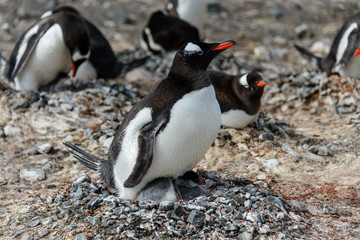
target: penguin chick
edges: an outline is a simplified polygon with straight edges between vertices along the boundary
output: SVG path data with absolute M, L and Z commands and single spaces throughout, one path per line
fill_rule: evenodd
M 140 43 L 142 48 L 146 51 L 150 51 L 155 54 L 165 54 L 166 52 L 175 51 L 179 49 L 182 45 L 188 42 L 199 41 L 199 37 L 198 30 L 194 27 L 188 23 L 176 17 L 170 16 L 166 10 L 158 11 L 152 14 L 146 26 L 142 32 L 140 36 Z
M 82 20 L 75 14 L 67 12 L 59 12 L 48 17 L 41 19 L 36 22 L 28 29 L 24 32 L 17 42 L 12 52 L 4 72 L 4 76 L 11 82 L 15 82 L 15 90 L 30 90 L 37 91 L 40 87 L 49 83 L 57 79 L 61 76 L 66 76 L 72 69 L 72 74 L 75 75 L 78 66 L 83 62 L 89 58 L 90 52 L 88 35 L 85 28 Z
M 239 75 L 230 75 L 218 71 L 210 70 L 208 72 L 211 80 L 216 92 L 216 96 L 221 108 L 222 116 L 221 118 L 223 126 L 237 128 L 243 128 L 256 121 L 260 110 L 261 102 L 261 98 L 263 94 L 266 83 L 259 74 L 255 72 Z
M 201 159 L 214 140 L 221 125 L 221 111 L 215 95 L 215 91 L 206 70 L 213 58 L 226 49 L 234 45 L 235 41 L 228 41 L 221 43 L 190 42 L 181 47 L 176 54 L 168 76 L 154 86 L 148 95 L 143 98 L 130 110 L 117 130 L 112 143 L 110 147 L 107 160 L 100 160 L 96 158 L 92 158 L 77 151 L 80 155 L 85 156 L 86 164 L 93 169 L 97 169 L 105 183 L 111 188 L 116 188 L 119 196 L 124 199 L 136 199 L 140 191 L 150 182 L 158 178 L 167 177 L 176 178 L 193 168 Z
M 348 19 L 343 25 L 338 32 L 332 44 L 329 52 L 326 58 L 322 58 L 314 55 L 305 49 L 295 44 L 295 48 L 302 54 L 302 56 L 310 61 L 321 71 L 327 73 L 327 75 L 336 74 L 345 75 L 354 77 L 358 77 L 360 74 L 360 58 L 357 52 L 360 46 L 360 12 Z

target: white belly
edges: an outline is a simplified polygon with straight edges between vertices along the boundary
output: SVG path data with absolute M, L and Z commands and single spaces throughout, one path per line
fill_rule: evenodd
M 354 58 L 353 56 L 341 71 L 340 70 L 340 75 L 344 76 L 348 76 L 351 77 L 356 78 L 360 77 L 360 56 L 354 56 Z
M 165 129 L 159 134 L 156 140 L 152 164 L 143 178 L 140 184 L 133 188 L 124 188 L 123 183 L 128 177 L 135 163 L 137 153 L 137 146 L 135 146 L 129 151 L 121 151 L 114 167 L 114 173 L 120 197 L 126 199 L 136 199 L 138 193 L 149 182 L 159 177 L 176 177 L 192 169 L 201 159 L 211 145 L 219 130 L 221 123 L 221 113 L 219 105 L 215 97 L 214 87 L 210 86 L 187 94 L 174 105 L 171 111 L 171 118 Z M 136 142 L 137 134 L 131 134 L 128 132 L 123 139 L 132 141 L 122 144 L 125 146 L 130 144 Z M 136 117 L 143 115 L 140 119 L 144 119 L 143 124 L 149 120 L 149 116 L 146 116 L 150 109 L 143 109 Z
M 97 74 L 96 70 L 88 59 L 79 66 L 74 77 L 74 79 L 77 79 L 81 81 L 85 81 L 97 78 Z M 73 73 L 72 72 L 71 70 L 69 74 Z
M 37 45 L 25 63 L 15 79 L 15 86 L 17 90 L 32 90 L 37 91 L 42 85 L 46 85 L 52 81 L 62 72 L 70 72 L 72 65 L 70 51 L 64 44 L 63 35 L 60 25 L 54 24 L 40 39 Z
M 235 128 L 239 128 L 237 129 L 243 128 L 256 121 L 258 116 L 258 112 L 254 115 L 248 115 L 245 111 L 241 110 L 231 110 L 223 113 L 222 114 L 221 121 L 223 126 Z

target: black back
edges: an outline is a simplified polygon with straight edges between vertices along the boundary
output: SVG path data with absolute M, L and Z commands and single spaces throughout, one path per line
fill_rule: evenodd
M 188 42 L 199 42 L 200 40 L 198 30 L 193 26 L 177 17 L 170 16 L 166 15 L 163 11 L 159 11 L 152 14 L 147 25 L 151 32 L 152 37 L 155 43 L 159 44 L 166 51 L 178 50 L 182 45 Z M 151 49 L 148 38 L 144 30 L 142 36 L 144 40 L 148 45 L 148 48 L 156 54 L 162 53 L 161 52 Z

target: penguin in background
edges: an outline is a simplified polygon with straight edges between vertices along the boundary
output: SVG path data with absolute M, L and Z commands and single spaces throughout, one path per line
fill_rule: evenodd
M 80 18 L 81 18 L 84 23 L 85 28 L 88 34 L 90 43 L 90 54 L 89 58 L 80 65 L 74 77 L 76 79 L 87 80 L 97 78 L 105 78 L 103 79 L 113 78 L 117 77 L 122 71 L 125 65 L 117 59 L 110 45 L 99 29 L 93 24 L 85 18 L 74 8 L 70 6 L 65 5 L 57 7 L 53 10 L 45 12 L 40 18 L 46 18 L 54 14 L 62 12 L 67 12 L 75 14 Z
M 189 42 L 181 47 L 176 54 L 168 76 L 153 87 L 149 94 L 140 100 L 127 115 L 116 132 L 112 143 L 110 147 L 107 160 L 98 158 L 83 151 L 78 151 L 74 145 L 68 143 L 64 144 L 73 150 L 74 154 L 85 166 L 98 171 L 105 184 L 111 189 L 116 189 L 120 198 L 133 200 L 137 199 L 140 192 L 152 181 L 159 178 L 176 178 L 191 170 L 199 162 L 214 140 L 221 125 L 221 111 L 215 95 L 215 91 L 208 74 L 206 70 L 213 58 L 221 52 L 234 45 L 235 41 L 228 41 L 221 43 Z
M 208 5 L 211 4 L 218 3 L 218 0 L 169 0 L 167 7 L 168 10 L 172 16 L 176 16 L 186 22 L 197 28 L 199 32 L 200 37 L 203 38 L 204 36 L 204 26 L 207 20 L 207 15 Z
M 222 112 L 221 121 L 223 126 L 241 129 L 256 121 L 261 107 L 261 98 L 263 94 L 266 83 L 258 73 L 252 72 L 240 75 L 231 75 L 221 72 L 213 70 L 209 70 L 208 72 L 216 93 L 216 97 L 219 103 Z
M 69 12 L 59 12 L 48 17 L 40 19 L 23 33 L 17 42 L 13 50 L 3 73 L 10 83 L 14 84 L 16 90 L 21 90 L 38 91 L 40 87 L 46 85 L 55 80 L 65 76 L 70 72 L 75 76 L 77 69 L 81 63 L 87 60 L 90 55 L 90 46 L 89 37 L 82 21 L 76 14 Z
M 337 74 L 349 76 L 354 77 L 360 77 L 360 56 L 358 56 L 360 52 L 360 12 L 355 15 L 349 18 L 343 25 L 338 32 L 334 39 L 327 57 L 323 58 L 314 55 L 305 49 L 295 44 L 295 48 L 302 54 L 302 56 L 312 62 L 320 71 L 325 72 L 328 76 L 332 74 Z
M 173 10 L 167 7 L 165 10 L 157 11 L 152 14 L 149 19 L 147 24 L 143 30 L 140 36 L 140 44 L 142 48 L 146 51 L 150 51 L 154 54 L 163 55 L 167 52 L 176 51 L 184 44 L 188 42 L 196 42 L 200 41 L 198 30 L 197 28 L 175 16 L 171 16 L 170 13 Z

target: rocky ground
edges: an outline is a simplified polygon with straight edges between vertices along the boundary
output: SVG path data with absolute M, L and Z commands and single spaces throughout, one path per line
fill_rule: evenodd
M 217 58 L 210 67 L 232 73 L 256 70 L 268 81 L 263 98 L 262 113 L 256 125 L 240 130 L 223 127 L 214 143 L 196 169 L 212 191 L 212 195 L 200 197 L 189 202 L 162 203 L 122 201 L 102 188 L 97 175 L 76 162 L 61 142 L 66 141 L 83 146 L 87 151 L 104 158 L 114 132 L 126 113 L 147 92 L 154 82 L 162 78 L 169 68 L 168 60 L 153 57 L 143 66 L 113 80 L 105 81 L 100 79 L 89 82 L 86 88 L 65 79 L 61 86 L 74 90 L 35 94 L 15 92 L 0 86 L 0 239 L 102 239 L 131 238 L 191 238 L 284 239 L 360 239 L 360 110 L 359 106 L 360 94 L 359 79 L 335 76 L 327 77 L 315 71 L 293 48 L 294 43 L 311 48 L 320 55 L 325 55 L 333 38 L 345 19 L 358 11 L 360 4 L 357 0 L 341 1 L 334 0 L 304 1 L 244 1 L 228 0 L 222 2 L 223 8 L 211 8 L 204 33 L 207 41 L 237 40 L 238 44 Z M 81 13 L 98 26 L 109 40 L 114 50 L 131 59 L 140 54 L 138 36 L 150 12 L 163 6 L 165 1 L 147 1 L 113 0 L 104 2 L 88 0 L 71 2 Z M 39 16 L 54 5 L 56 1 L 11 1 L 1 0 L 0 5 L 0 49 L 3 56 L 8 57 L 18 37 Z

